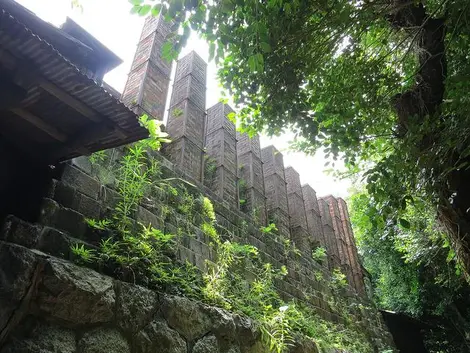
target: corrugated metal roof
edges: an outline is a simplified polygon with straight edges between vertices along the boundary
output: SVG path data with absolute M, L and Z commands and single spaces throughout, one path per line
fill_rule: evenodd
M 96 141 L 85 146 L 91 152 L 105 148 L 111 148 L 138 140 L 147 136 L 147 131 L 139 125 L 137 115 L 99 84 L 85 75 L 71 62 L 62 55 L 51 45 L 34 34 L 28 27 L 17 20 L 3 9 L 0 14 L 0 48 L 6 49 L 16 57 L 23 59 L 34 66 L 34 71 L 98 113 L 103 120 L 120 129 L 127 137 L 120 138 L 114 134 L 110 134 L 101 137 Z M 79 153 L 67 153 L 59 159 L 66 159 L 79 155 Z M 90 121 L 89 124 L 97 124 Z M 83 119 L 88 119 L 83 115 Z

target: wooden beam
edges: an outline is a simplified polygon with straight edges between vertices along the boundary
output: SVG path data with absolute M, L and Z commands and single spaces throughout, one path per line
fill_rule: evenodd
M 96 122 L 101 122 L 102 120 L 100 116 L 96 112 L 80 101 L 69 94 L 52 83 L 42 78 L 38 80 L 39 86 L 49 93 L 54 96 L 86 117 L 90 120 Z
M 43 120 L 30 112 L 21 108 L 14 108 L 9 110 L 24 120 L 27 121 L 47 134 L 57 140 L 64 143 L 68 141 L 68 136 Z
M 93 142 L 100 138 L 115 132 L 115 127 L 105 123 L 90 125 L 83 129 L 81 131 L 68 141 L 68 143 L 63 146 L 58 148 L 54 152 L 50 157 L 55 160 L 59 159 L 68 153 L 68 151 L 77 151 L 83 155 L 87 155 L 91 154 L 89 150 L 82 146 L 84 146 Z
M 40 87 L 66 104 L 90 120 L 94 122 L 100 123 L 104 121 L 103 117 L 95 111 L 82 102 L 44 78 L 40 78 L 38 83 Z M 116 133 L 120 138 L 124 139 L 128 137 L 127 133 L 116 125 Z

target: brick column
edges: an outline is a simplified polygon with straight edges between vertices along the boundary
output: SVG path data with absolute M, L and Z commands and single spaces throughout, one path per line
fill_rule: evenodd
M 323 199 L 328 203 L 330 213 L 332 220 L 332 224 L 336 240 L 336 244 L 338 248 L 339 258 L 340 265 L 343 273 L 347 276 L 348 282 L 354 288 L 354 280 L 348 248 L 346 240 L 346 236 L 344 231 L 340 213 L 339 209 L 338 202 L 333 196 L 327 196 Z
M 327 249 L 327 245 L 323 231 L 322 222 L 319 206 L 315 191 L 310 185 L 306 184 L 302 186 L 302 192 L 304 197 L 304 201 L 307 221 L 308 230 L 311 238 L 313 240 L 314 246 L 320 246 Z M 323 262 L 325 266 L 328 267 L 328 262 L 327 260 Z
M 183 171 L 193 178 L 200 181 L 202 180 L 203 153 L 206 115 L 205 112 L 206 88 L 206 76 L 207 64 L 194 51 L 187 55 L 178 61 L 176 69 L 175 81 L 170 103 L 169 115 L 166 129 L 172 141 L 164 150 L 164 154 L 174 163 L 180 167 Z
M 240 209 L 246 213 L 252 215 L 254 219 L 263 225 L 267 225 L 266 199 L 265 195 L 263 167 L 261 159 L 261 152 L 259 136 L 256 135 L 251 138 L 246 134 L 237 133 L 237 145 L 238 167 L 240 202 Z
M 165 21 L 161 15 L 159 16 L 150 16 L 146 19 L 135 55 L 133 63 L 121 99 L 124 103 L 138 114 L 147 114 L 159 120 L 163 120 L 170 79 L 171 67 L 172 63 L 162 58 L 161 53 L 163 44 L 168 41 L 171 30 L 172 23 Z
M 238 208 L 237 168 L 236 135 L 236 131 L 234 123 L 229 120 L 227 116 L 234 111 L 231 107 L 225 104 L 219 102 L 207 110 L 207 117 L 205 139 L 206 156 L 205 160 L 204 183 L 210 188 L 227 203 L 228 207 L 234 208 Z
M 265 194 L 267 199 L 266 203 L 268 216 L 268 222 L 274 222 L 279 230 L 279 234 L 288 238 L 290 238 L 290 231 L 289 212 L 287 196 L 287 188 L 284 169 L 283 156 L 274 146 L 269 146 L 261 149 L 261 157 L 263 164 L 263 169 L 265 189 Z
M 289 210 L 291 238 L 296 245 L 306 257 L 310 258 L 311 254 L 312 246 L 309 235 L 305 207 L 299 173 L 292 167 L 285 168 L 285 175 L 287 186 L 288 210 Z
M 319 197 L 318 201 L 321 217 L 324 236 L 327 250 L 329 267 L 331 271 L 332 269 L 340 267 L 340 260 L 338 248 L 336 239 L 333 227 L 333 222 L 330 213 L 329 205 L 325 199 Z
M 354 285 L 358 294 L 365 296 L 366 292 L 364 280 L 364 274 L 361 266 L 357 249 L 352 228 L 350 221 L 348 209 L 346 202 L 342 199 L 338 197 L 338 205 L 341 219 L 348 247 L 349 254 L 354 281 Z

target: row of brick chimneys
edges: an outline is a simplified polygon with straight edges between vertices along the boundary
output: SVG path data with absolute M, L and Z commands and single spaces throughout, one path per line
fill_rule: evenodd
M 290 239 L 305 256 L 311 256 L 312 250 L 321 245 L 327 250 L 327 265 L 330 269 L 341 268 L 346 275 L 350 284 L 361 295 L 365 294 L 363 275 L 355 245 L 346 204 L 343 200 L 329 196 L 317 200 L 315 190 L 309 185 L 301 185 L 299 174 L 292 167 L 284 168 L 283 155 L 272 145 L 261 150 L 259 136 L 249 137 L 236 131 L 235 124 L 227 117 L 233 111 L 227 104 L 219 103 L 206 110 L 206 78 L 207 64 L 194 51 L 178 60 L 166 128 L 173 142 L 164 148 L 164 154 L 192 178 L 206 184 L 231 208 L 241 209 L 251 215 L 261 224 L 275 223 L 281 235 Z M 123 102 L 140 114 L 144 113 L 159 119 L 163 118 L 170 80 L 171 64 L 161 58 L 162 45 L 168 40 L 171 33 L 171 23 L 166 22 L 160 17 L 149 17 L 146 21 L 122 97 Z

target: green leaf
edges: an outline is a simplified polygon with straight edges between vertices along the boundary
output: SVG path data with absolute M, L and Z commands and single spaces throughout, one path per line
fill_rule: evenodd
M 260 43 L 261 48 L 264 53 L 268 53 L 272 51 L 272 49 L 269 43 L 261 42 L 263 43 Z
M 257 68 L 257 60 L 255 55 L 253 55 L 248 58 L 248 65 L 251 72 L 255 72 Z
M 227 117 L 231 122 L 236 123 L 236 113 L 234 112 L 230 112 L 227 116 Z
M 215 43 L 211 42 L 209 45 L 209 61 L 212 61 L 214 57 L 215 53 Z
M 400 224 L 403 228 L 408 229 L 412 226 L 411 225 L 410 222 L 402 218 L 400 218 L 399 221 Z
M 162 5 L 161 4 L 157 4 L 153 6 L 151 12 L 152 16 L 158 16 L 161 10 Z
M 151 10 L 151 5 L 147 4 L 142 6 L 141 7 L 138 12 L 138 13 L 140 16 L 144 16 L 148 15 Z
M 162 49 L 162 56 L 165 60 L 170 61 L 175 60 L 177 57 L 177 53 L 174 49 L 173 44 L 172 42 L 167 42 L 163 44 Z
M 129 0 L 129 4 L 130 3 L 135 6 L 140 5 L 144 3 L 144 0 Z

